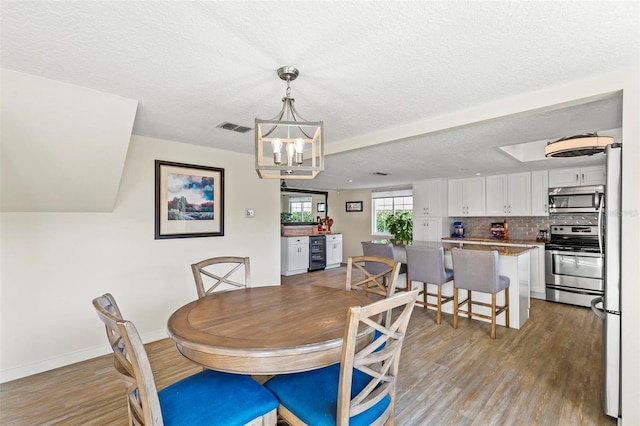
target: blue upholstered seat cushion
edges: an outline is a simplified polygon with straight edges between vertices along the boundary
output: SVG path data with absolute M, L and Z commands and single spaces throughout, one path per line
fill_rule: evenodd
M 278 402 L 274 395 L 250 377 L 242 375 L 223 373 L 206 370 L 177 382 L 158 392 L 164 424 L 169 425 L 243 425 L 277 408 Z
M 340 363 L 331 366 L 306 372 L 275 376 L 266 382 L 264 386 L 273 392 L 277 397 L 282 405 L 307 424 L 313 426 L 327 426 L 336 424 L 338 388 L 339 381 Z M 385 411 L 390 403 L 390 398 L 387 394 L 383 399 L 370 409 L 350 419 L 350 425 L 369 425 Z M 352 398 L 363 389 L 372 377 L 354 369 L 352 388 Z

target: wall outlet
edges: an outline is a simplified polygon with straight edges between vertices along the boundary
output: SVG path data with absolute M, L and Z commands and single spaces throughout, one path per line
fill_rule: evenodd
M 255 210 L 252 208 L 249 208 L 245 209 L 245 217 L 250 218 L 256 217 L 255 216 Z

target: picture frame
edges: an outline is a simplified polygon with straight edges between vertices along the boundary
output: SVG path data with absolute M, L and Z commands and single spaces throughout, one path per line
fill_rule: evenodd
M 222 168 L 155 160 L 155 239 L 163 239 L 224 236 L 224 169 Z
M 325 203 L 320 202 L 318 203 L 317 204 L 317 212 L 325 212 Z
M 361 201 L 347 201 L 346 204 L 346 212 L 362 212 L 363 210 L 363 202 Z

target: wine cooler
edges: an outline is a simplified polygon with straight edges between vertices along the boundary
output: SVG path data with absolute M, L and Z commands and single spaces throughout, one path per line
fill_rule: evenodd
M 317 235 L 315 236 L 309 236 L 309 271 L 321 270 L 325 269 L 326 265 L 326 235 Z

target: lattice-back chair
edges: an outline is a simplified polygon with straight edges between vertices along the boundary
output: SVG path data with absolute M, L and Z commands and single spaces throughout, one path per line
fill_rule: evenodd
M 340 364 L 306 372 L 280 375 L 269 379 L 264 385 L 279 398 L 278 414 L 288 423 L 294 425 L 373 425 L 394 424 L 396 390 L 401 350 L 412 311 L 418 294 L 417 290 L 401 293 L 365 306 L 349 307 L 344 336 L 344 342 Z M 363 348 L 358 350 L 358 334 L 367 329 L 374 331 L 376 337 Z
M 192 270 L 196 285 L 199 299 L 214 292 L 247 287 L 251 287 L 250 266 L 250 262 L 249 257 L 225 256 L 227 257 L 217 257 L 206 259 L 191 265 Z
M 112 295 L 107 294 L 93 299 L 93 305 L 99 317 L 105 325 L 109 343 L 114 353 L 114 367 L 125 383 L 129 417 L 128 425 L 191 425 L 230 424 L 275 425 L 277 421 L 277 401 L 271 393 L 257 382 L 248 376 L 224 373 L 206 370 L 183 379 L 158 392 L 146 351 L 134 324 L 124 319 Z
M 367 296 L 371 294 L 385 298 L 393 295 L 395 291 L 395 285 L 398 279 L 401 263 L 388 258 L 376 256 L 357 256 L 348 258 L 346 280 L 346 290 L 362 290 Z

